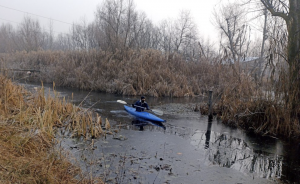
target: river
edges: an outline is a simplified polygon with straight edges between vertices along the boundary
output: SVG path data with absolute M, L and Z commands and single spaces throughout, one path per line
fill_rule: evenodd
M 107 118 L 113 127 L 119 131 L 115 134 L 103 136 L 95 140 L 93 148 L 91 148 L 91 140 L 75 139 L 61 135 L 62 139 L 59 145 L 67 151 L 71 160 L 82 168 L 90 178 L 101 177 L 107 183 L 170 183 L 174 184 L 187 183 L 191 184 L 206 183 L 226 184 L 239 183 L 300 183 L 300 168 L 299 145 L 289 143 L 273 137 L 259 136 L 237 128 L 233 128 L 223 125 L 221 121 L 215 120 L 209 122 L 207 116 L 203 116 L 198 112 L 193 111 L 196 104 L 200 104 L 205 99 L 199 98 L 147 98 L 148 106 L 165 111 L 160 117 L 168 121 L 162 124 L 152 124 L 137 121 L 125 111 L 123 105 L 116 100 L 123 100 L 130 104 L 140 97 L 123 96 L 94 92 L 82 91 L 74 89 L 56 88 L 60 95 L 76 105 L 80 104 L 84 107 L 90 108 L 99 113 L 103 120 Z M 41 85 L 21 83 L 30 90 Z M 52 90 L 52 85 L 45 85 L 46 91 Z

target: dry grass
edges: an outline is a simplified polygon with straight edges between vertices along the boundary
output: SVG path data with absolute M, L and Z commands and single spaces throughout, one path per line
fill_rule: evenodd
M 50 97 L 45 98 L 43 88 L 35 95 L 30 94 L 21 87 L 13 84 L 10 80 L 0 75 L 0 166 L 0 182 L 5 183 L 89 183 L 90 181 L 82 176 L 79 168 L 71 164 L 66 157 L 69 155 L 53 148 L 56 143 L 54 136 L 56 127 L 62 127 L 67 120 L 74 122 L 75 118 L 84 127 L 83 116 L 77 117 L 80 113 L 80 109 L 55 97 Z M 84 132 L 82 129 L 78 131 Z
M 184 61 L 180 55 L 173 54 L 169 55 L 164 55 L 158 50 L 150 50 L 131 51 L 111 53 L 97 50 L 85 51 L 60 52 L 58 51 L 42 51 L 26 53 L 24 52 L 19 52 L 9 56 L 5 54 L 0 55 L 6 68 L 10 68 L 33 69 L 42 71 L 35 80 L 39 81 L 50 82 L 55 81 L 56 85 L 63 86 L 73 87 L 87 90 L 91 90 L 128 95 L 170 96 L 175 97 L 192 96 L 201 94 L 214 84 L 214 76 L 210 75 L 216 70 L 206 61 Z M 15 77 L 20 77 L 18 72 L 14 72 Z
M 236 127 L 241 127 L 247 130 L 252 130 L 260 134 L 278 137 L 297 139 L 300 135 L 299 119 L 291 117 L 291 113 L 292 109 L 284 99 L 284 89 L 280 88 L 271 82 L 268 82 L 269 86 L 265 86 L 261 87 L 252 77 L 244 74 L 236 75 L 231 75 L 227 72 L 228 76 L 223 76 L 223 85 L 224 85 L 220 100 L 215 103 L 214 108 L 214 112 L 225 124 Z M 201 106 L 201 113 L 207 113 L 207 107 Z
M 57 85 L 73 87 L 82 89 L 100 91 L 125 95 L 146 95 L 158 97 L 163 96 L 179 97 L 190 96 L 205 95 L 208 90 L 213 90 L 215 98 L 220 99 L 216 105 L 216 112 L 223 121 L 223 122 L 232 126 L 237 126 L 252 129 L 257 132 L 263 134 L 268 134 L 274 136 L 295 137 L 299 137 L 299 119 L 289 116 L 294 108 L 287 103 L 292 95 L 287 95 L 288 78 L 284 68 L 275 73 L 272 68 L 269 72 L 272 76 L 264 77 L 262 82 L 250 75 L 242 72 L 238 66 L 221 64 L 217 58 L 209 58 L 210 61 L 202 60 L 196 62 L 192 61 L 185 61 L 180 55 L 172 54 L 164 54 L 159 51 L 150 49 L 137 51 L 129 50 L 125 52 L 118 52 L 112 53 L 94 50 L 88 51 L 77 51 L 61 52 L 57 51 L 19 52 L 12 55 L 4 54 L 0 55 L 4 67 L 11 68 L 18 66 L 25 69 L 29 68 L 42 71 L 39 76 L 29 78 L 49 82 L 55 81 Z M 73 130 L 74 135 L 85 135 L 89 132 L 96 135 L 103 130 L 99 126 L 91 123 L 91 118 L 77 116 L 78 119 L 71 122 L 68 127 Z M 80 125 L 78 121 L 86 122 L 87 127 L 95 127 L 96 132 L 91 131 Z M 61 120 L 56 120 L 59 125 Z M 16 71 L 13 75 L 17 76 Z

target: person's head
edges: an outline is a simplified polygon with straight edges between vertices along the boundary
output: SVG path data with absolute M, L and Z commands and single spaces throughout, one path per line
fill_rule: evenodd
M 143 95 L 141 98 L 141 102 L 145 102 L 145 97 Z

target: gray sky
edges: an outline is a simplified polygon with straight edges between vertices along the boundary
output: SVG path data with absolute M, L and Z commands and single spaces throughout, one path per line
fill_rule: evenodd
M 57 33 L 68 33 L 69 31 L 70 24 L 74 22 L 79 22 L 84 18 L 89 22 L 94 19 L 94 13 L 98 5 L 100 5 L 103 0 L 0 0 L 0 24 L 9 22 L 14 25 L 21 22 L 24 16 L 28 15 L 39 20 L 45 29 L 49 29 L 50 19 L 52 19 L 53 25 L 53 30 Z M 181 10 L 190 10 L 192 16 L 195 22 L 198 26 L 200 36 L 214 40 L 218 35 L 216 28 L 212 25 L 211 21 L 213 18 L 212 14 L 214 6 L 222 0 L 146 0 L 134 0 L 137 11 L 144 11 L 149 19 L 156 23 L 169 18 L 173 19 L 177 18 Z

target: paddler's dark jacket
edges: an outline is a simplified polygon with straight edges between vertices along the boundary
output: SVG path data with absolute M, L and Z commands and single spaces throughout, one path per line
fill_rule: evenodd
M 141 100 L 137 100 L 139 101 L 136 101 L 136 103 L 131 105 L 137 109 L 135 110 L 139 112 L 144 111 L 145 108 L 148 110 L 150 110 L 148 105 L 147 102 L 142 103 Z M 143 106 L 144 108 L 142 108 Z

